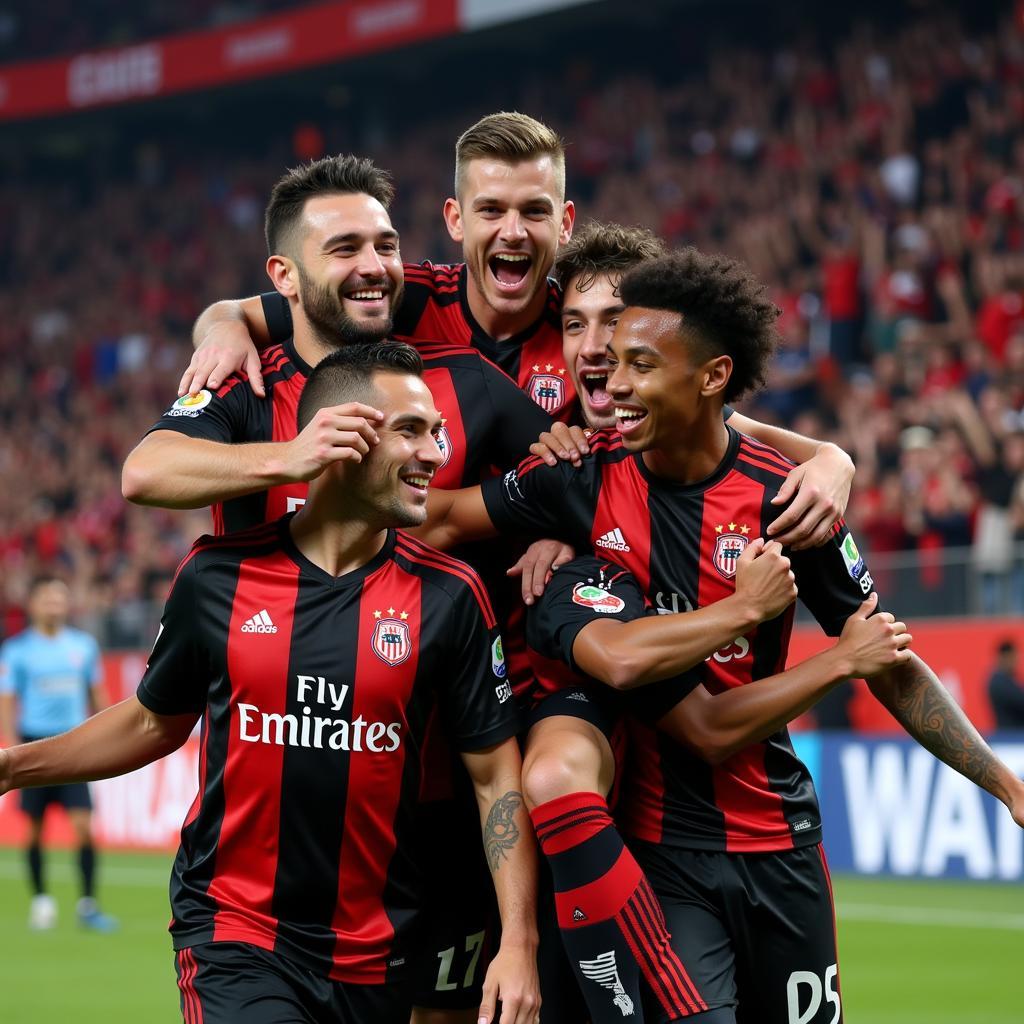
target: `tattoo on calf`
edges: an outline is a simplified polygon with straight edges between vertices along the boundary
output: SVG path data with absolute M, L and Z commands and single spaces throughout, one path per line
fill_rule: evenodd
M 505 859 L 520 837 L 520 830 L 514 819 L 516 812 L 523 803 L 522 794 L 516 791 L 509 791 L 496 801 L 489 812 L 484 829 L 484 845 L 489 866 L 492 871 L 496 871 Z

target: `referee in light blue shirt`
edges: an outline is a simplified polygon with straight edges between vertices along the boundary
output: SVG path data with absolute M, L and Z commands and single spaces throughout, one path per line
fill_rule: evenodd
M 67 585 L 56 577 L 40 577 L 33 582 L 29 595 L 29 627 L 0 646 L 0 741 L 31 741 L 68 731 L 105 706 L 99 648 L 92 636 L 67 625 L 70 601 Z M 78 840 L 78 858 L 81 876 L 81 896 L 77 908 L 80 924 L 97 931 L 111 931 L 117 923 L 98 909 L 94 893 L 96 857 L 91 835 L 91 800 L 86 783 L 23 789 L 20 803 L 31 824 L 27 856 L 33 890 L 29 927 L 41 930 L 56 926 L 57 905 L 45 888 L 41 840 L 45 811 L 50 802 L 64 805 Z

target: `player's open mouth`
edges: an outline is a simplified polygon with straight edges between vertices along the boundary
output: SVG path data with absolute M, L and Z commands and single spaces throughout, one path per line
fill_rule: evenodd
M 589 404 L 595 411 L 605 412 L 614 401 L 606 389 L 608 377 L 608 370 L 585 370 L 580 373 L 580 382 Z
M 432 475 L 423 473 L 413 473 L 409 474 L 400 474 L 400 480 L 417 493 L 425 496 L 431 481 Z
M 495 280 L 501 290 L 513 292 L 519 289 L 527 278 L 533 259 L 526 253 L 499 253 L 491 256 L 488 261 L 488 265 Z
M 616 427 L 621 435 L 627 435 L 636 431 L 648 415 L 646 410 L 633 407 L 619 406 L 615 406 Z

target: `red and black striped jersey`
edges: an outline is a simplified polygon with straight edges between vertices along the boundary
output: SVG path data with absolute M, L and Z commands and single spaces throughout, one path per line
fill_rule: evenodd
M 239 534 L 200 539 L 178 570 L 138 697 L 157 714 L 202 714 L 199 793 L 184 823 L 171 883 L 174 948 L 212 941 L 244 942 L 288 956 L 321 976 L 357 983 L 383 983 L 401 970 L 419 901 L 418 844 L 424 837 L 418 821 L 424 738 L 435 716 L 457 750 L 476 751 L 514 736 L 518 727 L 491 605 L 478 577 L 469 567 L 403 534 L 389 530 L 382 550 L 363 567 L 335 579 L 305 558 L 294 544 L 286 518 Z
M 434 487 L 457 488 L 477 484 L 492 464 L 509 465 L 526 455 L 530 446 L 550 425 L 550 417 L 528 400 L 503 373 L 471 349 L 433 341 L 417 345 L 424 362 L 424 379 L 444 420 L 439 440 L 445 459 L 434 478 Z M 292 440 L 297 434 L 298 398 L 311 370 L 289 339 L 264 351 L 261 356 L 267 398 L 260 398 L 252 392 L 245 374 L 232 374 L 214 394 L 206 390 L 177 400 L 151 429 L 172 429 L 193 437 L 227 443 Z M 232 532 L 277 518 L 303 504 L 308 488 L 307 483 L 290 483 L 226 501 L 213 509 L 215 533 Z
M 725 458 L 709 479 L 685 486 L 652 475 L 640 456 L 629 453 L 616 435 L 601 431 L 589 440 L 592 453 L 578 470 L 563 462 L 551 469 L 538 459 L 528 459 L 504 478 L 484 483 L 484 496 L 490 517 L 498 529 L 560 535 L 576 546 L 610 558 L 631 572 L 647 606 L 658 613 L 683 612 L 712 603 L 734 592 L 735 564 L 749 540 L 762 535 L 781 509 L 770 504 L 792 466 L 775 451 L 727 427 L 730 440 Z M 709 766 L 649 725 L 701 682 L 714 693 L 777 673 L 784 668 L 794 610 L 739 636 L 690 673 L 667 683 L 638 689 L 631 760 L 622 803 L 624 828 L 648 842 L 740 852 L 777 850 L 820 841 L 820 818 L 810 774 L 794 753 L 787 729 L 745 749 L 718 766 Z M 790 554 L 801 598 L 829 636 L 836 636 L 874 584 L 844 525 L 824 547 Z M 561 593 L 563 610 L 578 621 L 585 607 L 572 599 L 574 585 L 558 570 L 552 601 Z M 613 593 L 624 598 L 633 584 L 623 581 Z
M 490 337 L 474 318 L 467 300 L 467 264 L 435 264 L 428 261 L 421 264 L 405 263 L 405 290 L 403 299 L 395 315 L 394 331 L 397 338 L 418 346 L 421 341 L 440 340 L 476 349 L 510 376 L 526 394 L 552 417 L 568 421 L 576 407 L 576 393 L 562 355 L 561 292 L 554 280 L 549 280 L 546 304 L 540 318 L 515 336 L 499 342 Z M 290 309 L 286 299 L 277 292 L 261 294 L 264 313 L 272 341 L 281 341 L 292 334 Z

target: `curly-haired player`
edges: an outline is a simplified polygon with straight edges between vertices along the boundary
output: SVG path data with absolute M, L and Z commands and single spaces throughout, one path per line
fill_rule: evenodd
M 790 464 L 774 450 L 736 431 L 721 418 L 725 401 L 758 385 L 773 350 L 776 312 L 759 283 L 736 261 L 687 249 L 645 262 L 623 275 L 619 289 L 624 306 L 607 349 L 617 432 L 597 432 L 581 467 L 534 458 L 480 488 L 435 498 L 425 537 L 436 546 L 518 530 L 554 534 L 628 570 L 636 584 L 632 599 L 615 569 L 552 582 L 550 600 L 562 599 L 561 610 L 549 610 L 551 648 L 573 667 L 617 688 L 636 687 L 631 720 L 631 761 L 618 824 L 631 840 L 624 851 L 599 793 L 576 793 L 532 808 L 543 852 L 588 875 L 566 885 L 553 865 L 563 921 L 604 922 L 605 946 L 577 961 L 582 977 L 623 1016 L 627 958 L 615 945 L 622 934 L 651 986 L 645 1019 L 660 1022 L 690 1016 L 716 1024 L 757 1021 L 761 1024 L 836 1024 L 841 1018 L 833 913 L 816 795 L 807 769 L 796 757 L 784 726 L 721 757 L 699 758 L 686 734 L 677 737 L 675 715 L 698 686 L 725 696 L 774 675 L 785 664 L 793 607 L 754 627 L 737 618 L 732 639 L 701 652 L 688 672 L 659 655 L 652 642 L 638 646 L 623 642 L 636 625 L 684 632 L 686 622 L 709 622 L 715 605 L 735 594 L 740 558 L 764 535 Z M 912 653 L 868 680 L 875 695 L 922 746 L 1005 803 L 1018 823 L 1024 822 L 1024 785 L 990 750 L 926 664 Z M 874 611 L 874 582 L 847 528 L 841 523 L 824 546 L 789 553 L 800 597 L 830 637 Z M 659 930 L 658 912 L 642 889 L 623 893 L 638 876 L 641 867 L 665 914 L 669 936 Z M 666 617 L 629 623 L 645 603 Z

